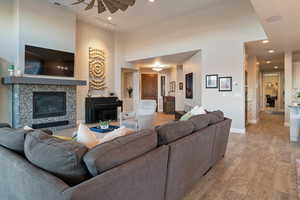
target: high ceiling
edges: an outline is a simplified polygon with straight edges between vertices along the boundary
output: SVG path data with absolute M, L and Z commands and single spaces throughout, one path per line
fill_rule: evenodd
M 300 14 L 299 10 L 300 6 L 300 0 L 251 0 L 251 1 L 256 12 L 259 17 L 262 24 L 270 40 L 273 44 L 276 49 L 281 50 L 293 51 L 300 50 Z
M 136 0 L 136 4 L 132 7 L 129 7 L 125 12 L 119 11 L 114 14 L 110 14 L 107 10 L 105 13 L 99 14 L 97 13 L 97 9 L 96 7 L 89 11 L 84 10 L 85 6 L 81 4 L 74 6 L 70 5 L 77 0 L 48 0 L 52 3 L 56 2 L 69 9 L 77 13 L 79 17 L 83 20 L 88 21 L 97 25 L 108 28 L 120 31 L 126 31 L 128 32 L 136 30 L 138 28 L 156 23 L 164 19 L 171 18 L 177 16 L 184 15 L 195 10 L 200 9 L 225 0 L 156 0 L 152 3 L 147 0 Z M 112 17 L 111 22 L 106 18 Z M 86 0 L 84 1 L 88 2 L 91 0 Z

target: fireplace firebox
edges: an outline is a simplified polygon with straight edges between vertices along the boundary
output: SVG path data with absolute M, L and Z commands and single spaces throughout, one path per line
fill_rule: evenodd
M 33 119 L 46 118 L 50 117 L 65 116 L 66 114 L 66 92 L 33 92 Z

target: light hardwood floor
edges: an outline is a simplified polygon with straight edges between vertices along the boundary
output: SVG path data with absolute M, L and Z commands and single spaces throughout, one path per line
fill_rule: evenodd
M 295 159 L 300 157 L 300 144 L 290 144 L 288 139 L 289 133 L 289 129 L 283 126 L 283 115 L 270 115 L 262 112 L 261 120 L 258 124 L 248 126 L 247 135 L 231 134 L 230 137 L 227 152 L 225 158 L 216 165 L 206 176 L 202 178 L 192 191 L 184 200 L 289 200 L 296 200 L 296 178 Z

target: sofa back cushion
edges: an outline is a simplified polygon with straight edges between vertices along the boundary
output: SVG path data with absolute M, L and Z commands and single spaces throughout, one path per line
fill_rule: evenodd
M 159 140 L 159 145 L 163 145 L 168 144 L 179 139 L 184 137 L 193 133 L 194 129 L 194 125 L 192 121 L 188 120 L 189 121 L 181 121 L 173 122 L 160 126 L 156 127 L 155 130 L 157 131 Z
M 90 173 L 94 176 L 96 176 L 104 172 L 122 164 L 131 160 L 135 159 L 144 154 L 156 148 L 157 146 L 157 135 L 154 131 L 148 130 L 143 130 L 138 132 L 125 136 L 117 138 L 113 140 L 96 146 L 87 153 L 84 157 L 84 161 Z
M 210 124 L 210 117 L 206 114 L 202 114 L 200 115 L 196 115 L 190 118 L 190 121 L 193 123 L 194 127 L 194 131 L 198 131 L 206 127 Z
M 85 180 L 89 178 L 90 176 L 83 161 L 83 156 L 88 150 L 85 146 L 74 141 L 68 141 L 57 138 L 49 135 L 41 131 L 36 130 L 27 134 L 24 146 L 26 158 L 33 164 L 40 168 L 45 170 L 53 174 L 71 186 L 78 184 Z
M 24 149 L 25 135 L 31 131 L 27 131 L 23 129 L 1 128 L 0 128 L 0 145 L 1 145 L 9 149 L 18 153 L 24 154 Z
M 224 119 L 224 114 L 223 112 L 218 110 L 219 111 L 208 112 L 208 114 L 207 114 L 210 120 L 210 124 L 209 122 L 210 126 L 211 124 L 215 124 L 224 120 L 225 118 Z

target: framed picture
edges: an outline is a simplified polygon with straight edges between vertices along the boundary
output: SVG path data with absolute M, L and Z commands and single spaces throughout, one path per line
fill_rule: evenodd
M 166 82 L 166 77 L 165 76 L 161 76 L 161 96 L 165 96 L 165 92 L 166 94 L 165 90 L 166 86 L 165 88 Z
M 179 85 L 179 90 L 183 90 L 183 82 L 180 82 Z
M 219 91 L 222 92 L 231 92 L 232 90 L 232 77 L 219 77 Z
M 193 97 L 193 73 L 188 73 L 190 74 L 186 74 L 186 81 L 185 79 L 186 83 L 186 98 L 188 99 L 192 99 Z
M 176 83 L 177 82 L 174 81 L 170 82 L 170 88 L 169 92 L 175 92 L 176 90 Z
M 213 89 L 218 88 L 218 75 L 214 74 L 210 75 L 206 75 L 206 88 L 211 89 L 209 88 Z

